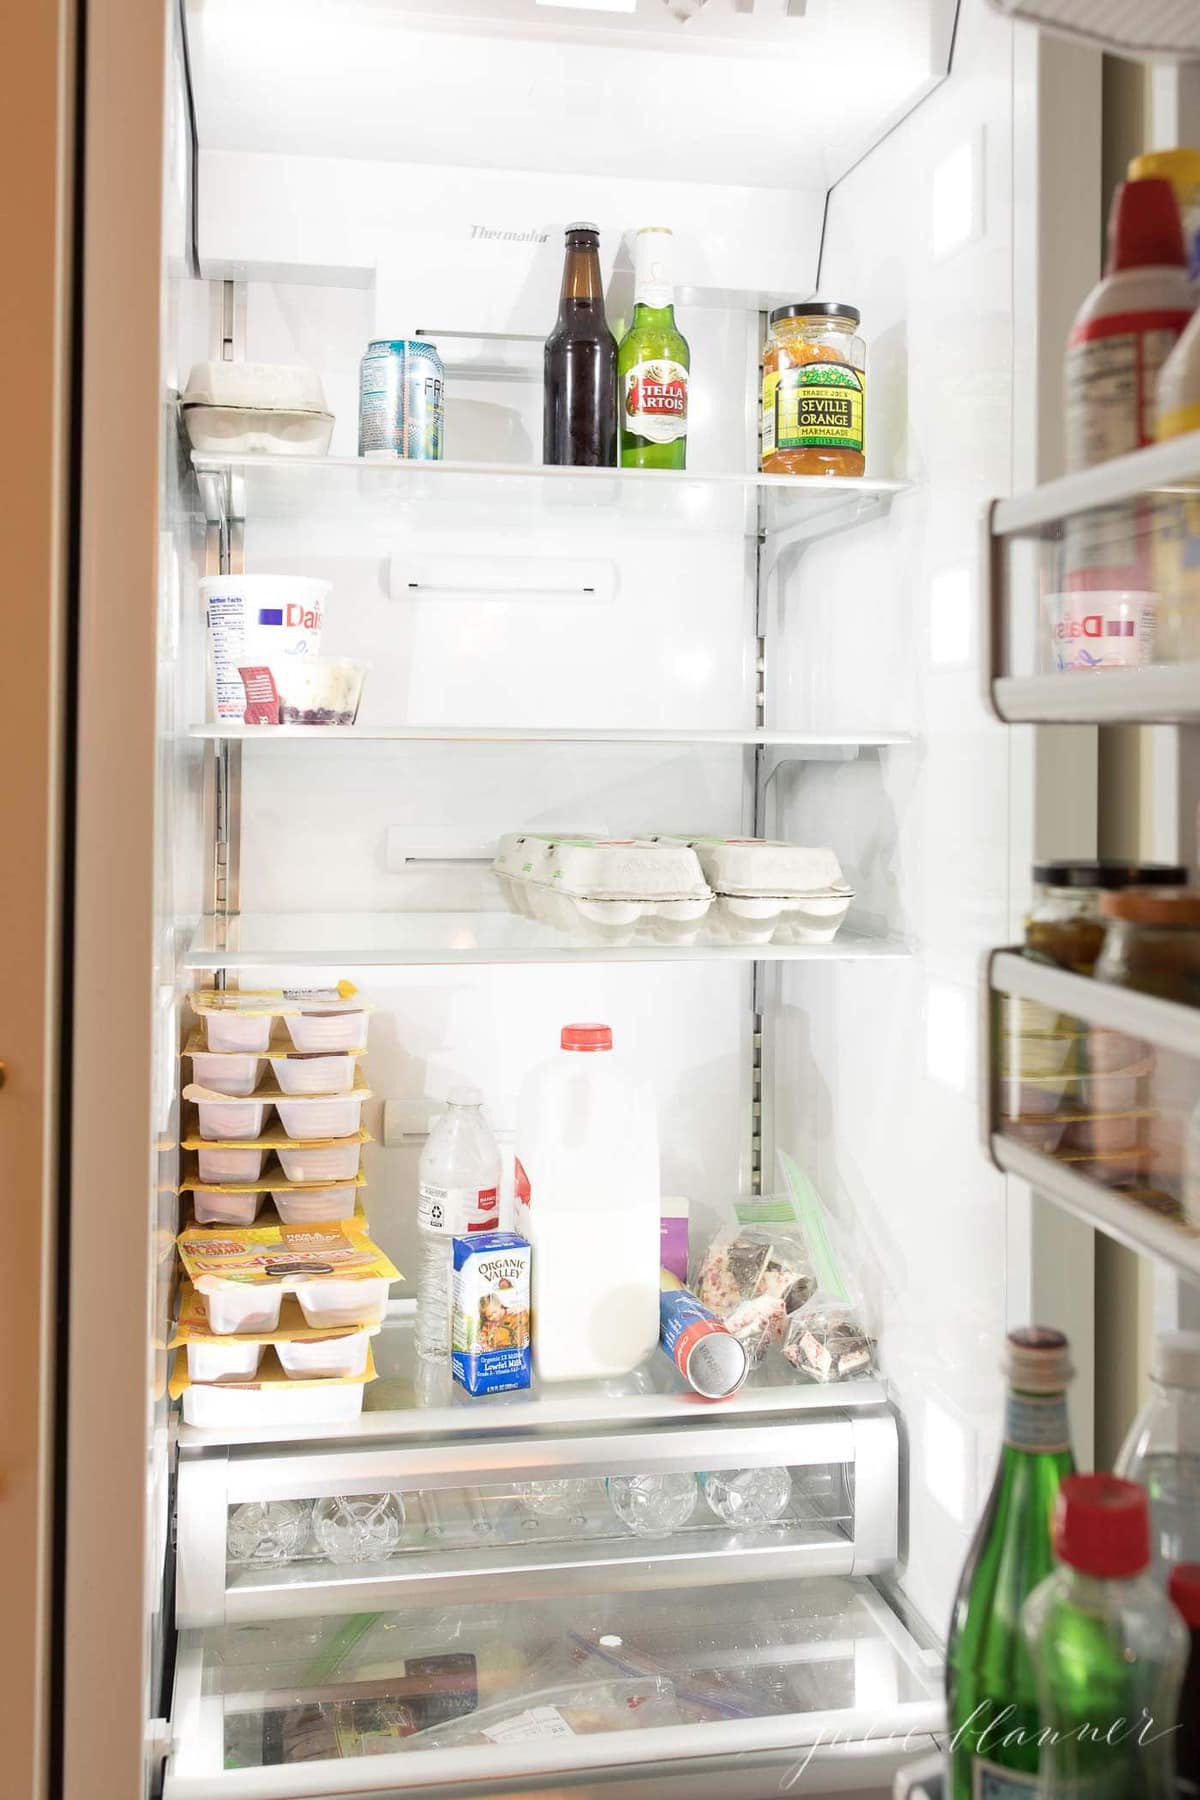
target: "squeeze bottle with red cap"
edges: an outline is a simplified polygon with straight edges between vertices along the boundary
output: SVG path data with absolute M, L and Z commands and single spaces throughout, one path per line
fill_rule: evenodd
M 1117 187 L 1110 214 L 1105 275 L 1082 305 L 1070 333 L 1066 357 L 1066 452 L 1068 469 L 1076 472 L 1155 441 L 1157 386 L 1159 370 L 1190 321 L 1195 301 L 1190 282 L 1178 204 L 1170 182 L 1158 178 L 1124 182 Z
M 659 1155 L 655 1112 L 647 1090 L 628 1079 L 613 1051 L 612 1029 L 602 1023 L 565 1026 L 558 1054 L 528 1074 L 519 1095 L 515 1168 L 516 1230 L 531 1243 L 532 1326 L 535 1373 L 546 1382 L 622 1375 L 634 1369 L 658 1345 L 661 1236 Z
M 1045 1800 L 1175 1800 L 1175 1723 L 1188 1637 L 1182 1620 L 1149 1572 L 1150 1536 L 1146 1494 L 1138 1485 L 1110 1475 L 1073 1475 L 1062 1481 L 1055 1509 L 1054 1547 L 1061 1566 L 1037 1587 L 1025 1605 L 1023 1619 L 1035 1672 L 1043 1746 L 1037 1794 Z

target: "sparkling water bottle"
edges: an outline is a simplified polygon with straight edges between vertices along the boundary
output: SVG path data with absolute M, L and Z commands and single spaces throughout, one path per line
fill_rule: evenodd
M 405 1509 L 398 1495 L 390 1493 L 347 1496 L 329 1496 L 316 1501 L 313 1513 L 313 1533 L 324 1555 L 333 1562 L 374 1560 L 389 1555 L 399 1544 L 405 1521 Z
M 418 1280 L 417 1351 L 420 1357 L 446 1363 L 450 1357 L 452 1292 L 452 1238 L 474 1231 L 494 1231 L 499 1223 L 500 1154 L 495 1139 L 481 1114 L 482 1097 L 476 1088 L 460 1088 L 451 1092 L 446 1110 L 432 1130 L 420 1159 L 418 1221 L 420 1232 Z
M 586 1522 L 588 1504 L 594 1500 L 599 1484 L 593 1479 L 554 1478 L 515 1484 L 514 1490 L 526 1509 L 538 1519 L 545 1520 L 571 1519 L 580 1526 Z
M 311 1521 L 310 1503 L 298 1500 L 282 1500 L 271 1502 L 246 1502 L 232 1508 L 229 1514 L 227 1532 L 227 1558 L 232 1563 L 285 1563 L 302 1552 L 308 1537 Z
M 1164 1583 L 1175 1564 L 1200 1562 L 1200 1332 L 1174 1331 L 1162 1334 L 1156 1342 L 1152 1361 L 1150 1397 L 1130 1430 L 1116 1462 L 1116 1473 L 1145 1488 L 1150 1507 L 1152 1560 L 1155 1574 Z
M 756 1468 L 707 1472 L 700 1477 L 703 1494 L 712 1512 L 727 1525 L 738 1528 L 752 1528 L 764 1526 L 780 1519 L 787 1509 L 792 1489 L 791 1475 L 785 1467 L 770 1466 Z
M 638 1535 L 649 1537 L 665 1535 L 678 1530 L 692 1518 L 698 1499 L 698 1484 L 695 1474 L 671 1472 L 610 1476 L 605 1483 L 609 1500 L 616 1514 L 628 1528 Z

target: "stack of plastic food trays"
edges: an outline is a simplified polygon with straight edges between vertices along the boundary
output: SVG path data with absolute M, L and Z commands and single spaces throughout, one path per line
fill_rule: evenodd
M 244 993 L 196 993 L 191 1000 L 198 1021 L 183 1050 L 194 1077 L 182 1090 L 189 1109 L 181 1190 L 191 1196 L 192 1213 L 178 1242 L 187 1277 L 172 1347 L 180 1349 L 171 1391 L 182 1397 L 184 1420 L 200 1426 L 334 1422 L 361 1411 L 365 1383 L 375 1376 L 369 1341 L 383 1317 L 395 1268 L 370 1240 L 362 1205 L 362 1106 L 371 1095 L 362 1070 L 370 1008 L 345 984 L 335 993 L 297 996 Z

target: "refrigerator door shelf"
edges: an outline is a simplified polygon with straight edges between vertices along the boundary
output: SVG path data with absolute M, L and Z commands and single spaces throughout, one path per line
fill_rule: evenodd
M 985 1136 L 997 1164 L 1097 1229 L 1194 1280 L 1200 1276 L 1200 1009 L 1117 986 L 1039 962 L 1015 950 L 994 953 L 990 970 L 991 1027 Z M 1125 1102 L 1125 1111 L 1114 1111 L 1112 1097 Z
M 305 1795 L 454 1793 L 523 1796 L 552 1784 L 578 1795 L 620 1792 L 624 1800 L 696 1795 L 751 1800 L 785 1791 L 838 1792 L 885 1784 L 945 1723 L 937 1662 L 865 1580 L 751 1583 L 723 1592 L 719 1608 L 704 1591 L 568 1597 L 532 1605 L 485 1598 L 456 1608 L 408 1607 L 401 1613 L 183 1634 L 177 1663 L 166 1800 L 298 1800 Z M 641 1730 L 623 1725 L 640 1714 L 615 1697 L 634 1686 L 655 1691 Z M 286 1742 L 300 1730 L 320 1759 L 280 1764 Z M 433 1748 L 418 1748 L 416 1738 L 388 1735 L 415 1725 L 428 1729 Z M 486 1709 L 488 1736 L 472 1727 L 470 1713 Z M 373 1727 L 372 1755 L 353 1754 Z
M 331 1446 L 269 1454 L 248 1451 L 183 1458 L 179 1467 L 177 1621 L 183 1628 L 380 1611 L 393 1607 L 470 1601 L 483 1591 L 496 1599 L 556 1600 L 564 1595 L 741 1585 L 751 1578 L 883 1573 L 897 1555 L 898 1433 L 889 1409 L 869 1413 L 817 1415 L 773 1425 L 683 1428 L 650 1436 L 632 1433 L 357 1449 L 351 1457 Z M 287 1559 L 230 1549 L 229 1522 L 243 1507 L 281 1502 L 305 1508 L 316 1501 L 393 1494 L 404 1522 L 399 1535 L 356 1563 L 333 1563 L 317 1534 L 295 1545 Z M 657 1475 L 690 1485 L 691 1509 L 659 1534 L 637 1535 L 614 1507 L 608 1477 Z M 730 1517 L 729 1484 L 705 1484 L 714 1471 L 767 1472 L 777 1516 L 742 1526 Z M 789 1476 L 779 1493 L 779 1470 Z

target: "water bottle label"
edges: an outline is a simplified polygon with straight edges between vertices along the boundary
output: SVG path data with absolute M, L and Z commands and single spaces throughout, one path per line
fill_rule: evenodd
M 1066 1397 L 1063 1392 L 1041 1395 L 1010 1391 L 1007 1406 L 1005 1432 L 1005 1442 L 1014 1448 L 1038 1452 L 1060 1452 L 1069 1448 L 1070 1441 Z
M 419 1185 L 418 1223 L 421 1230 L 452 1236 L 495 1230 L 498 1225 L 498 1189 L 448 1188 L 424 1182 Z
M 976 1757 L 971 1764 L 971 1800 L 1024 1800 L 1038 1792 L 1038 1776 L 1004 1768 Z

